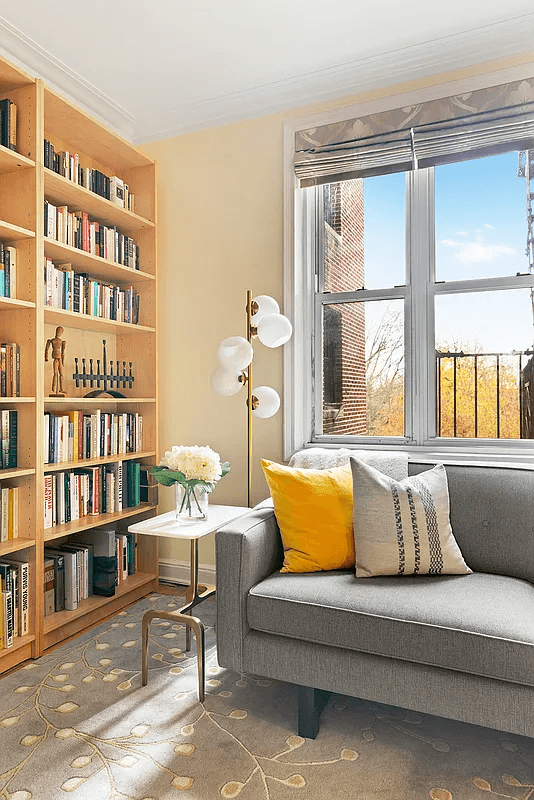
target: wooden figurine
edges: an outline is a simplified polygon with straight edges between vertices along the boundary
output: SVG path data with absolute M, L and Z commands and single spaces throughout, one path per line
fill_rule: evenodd
M 63 370 L 66 345 L 66 341 L 60 338 L 64 331 L 63 327 L 57 327 L 55 337 L 47 340 L 45 347 L 45 362 L 49 361 L 49 350 L 52 349 L 53 372 L 52 385 L 52 391 L 49 396 L 52 397 L 62 397 L 66 394 L 63 388 Z

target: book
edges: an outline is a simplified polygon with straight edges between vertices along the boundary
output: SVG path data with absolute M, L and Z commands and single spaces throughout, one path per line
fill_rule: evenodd
M 1 595 L 2 601 L 2 605 L 1 609 L 3 617 L 4 631 L 4 647 L 9 648 L 13 646 L 13 617 L 12 596 L 11 591 L 6 590 L 2 590 Z
M 5 246 L 5 254 L 4 258 L 6 264 L 9 263 L 9 281 L 6 280 L 6 297 L 17 298 L 17 249 L 13 246 Z M 8 258 L 6 262 L 6 254 Z
M 15 556 L 1 558 L 2 563 L 9 565 L 14 570 L 15 578 L 15 596 L 16 620 L 19 636 L 23 636 L 29 633 L 29 576 L 30 564 L 22 560 L 18 560 Z
M 65 610 L 76 610 L 78 606 L 78 564 L 77 553 L 74 551 L 63 550 L 58 548 L 47 548 L 47 553 L 50 558 L 53 555 L 61 555 L 64 557 L 65 597 Z
M 51 559 L 54 563 L 55 593 L 55 610 L 58 611 L 65 609 L 65 560 L 64 555 L 47 549 L 44 552 L 45 559 Z
M 50 473 L 44 476 L 44 529 L 51 528 L 53 525 L 53 477 Z
M 117 566 L 116 537 L 115 529 L 97 529 L 83 532 L 78 541 L 82 543 L 92 544 L 93 548 L 93 588 L 94 594 L 109 597 L 115 595 Z
M 47 558 L 44 563 L 44 612 L 45 616 L 52 614 L 55 610 L 55 565 L 53 559 Z
M 13 573 L 14 569 L 9 565 L 0 562 L 0 585 L 4 598 L 4 631 L 5 639 L 8 648 L 13 645 L 13 640 L 15 633 L 15 593 Z

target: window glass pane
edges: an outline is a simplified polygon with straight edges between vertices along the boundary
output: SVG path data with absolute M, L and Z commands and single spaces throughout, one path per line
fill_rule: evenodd
M 405 280 L 405 173 L 360 179 L 355 179 L 327 185 L 323 187 L 324 213 L 324 290 L 332 292 L 351 291 L 361 288 L 381 288 L 404 284 Z
M 404 317 L 402 300 L 331 304 L 323 307 L 323 433 L 331 435 L 378 436 L 404 436 Z
M 435 167 L 436 270 L 438 280 L 446 281 L 494 277 L 529 272 L 529 262 L 526 252 L 529 227 L 527 193 L 530 183 L 524 175 L 518 177 L 518 152 L 504 154 Z M 521 163 L 524 169 L 524 155 Z
M 534 439 L 534 410 L 533 307 L 530 289 L 521 289 L 456 295 L 436 296 L 436 309 L 437 436 L 463 438 L 521 438 Z

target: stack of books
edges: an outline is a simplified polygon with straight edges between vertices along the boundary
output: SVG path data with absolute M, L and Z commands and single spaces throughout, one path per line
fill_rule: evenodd
M 44 138 L 44 166 L 52 171 L 114 203 L 120 207 L 133 212 L 135 205 L 135 198 L 129 189 L 129 185 L 117 176 L 110 177 L 98 170 L 84 167 L 80 164 L 79 154 L 66 151 L 56 152 L 54 146 L 51 141 Z
M 45 258 L 44 275 L 44 304 L 48 306 L 107 319 L 135 324 L 139 323 L 140 295 L 130 286 L 120 286 L 99 281 L 91 278 L 87 273 L 77 272 L 72 269 L 70 264 L 64 264 L 57 267 L 49 258 Z
M 44 235 L 49 238 L 110 261 L 136 270 L 140 270 L 140 254 L 139 247 L 132 238 L 122 233 L 114 226 L 108 226 L 89 218 L 88 212 L 80 211 L 69 212 L 68 206 L 56 206 L 45 199 L 44 208 Z
M 105 412 L 98 409 L 88 414 L 78 410 L 69 411 L 62 414 L 45 412 L 44 419 L 44 463 L 59 463 L 93 458 L 141 452 L 143 440 L 143 419 L 140 413 L 121 413 Z
M 86 532 L 57 547 L 46 547 L 44 552 L 45 562 L 44 597 L 45 616 L 61 610 L 76 610 L 79 603 L 93 595 L 113 596 L 116 590 L 128 577 L 136 572 L 136 548 L 135 535 L 125 532 L 119 532 L 114 529 L 96 529 Z
M 120 462 L 77 469 L 45 475 L 44 482 L 45 497 L 44 524 L 45 529 L 70 522 L 88 515 L 96 516 L 102 514 L 118 513 L 124 509 L 141 505 L 140 470 L 140 463 L 133 461 Z
M 0 242 L 0 296 L 4 297 L 13 298 L 17 298 L 17 251 L 15 247 Z
M 13 647 L 16 637 L 27 635 L 29 631 L 29 572 L 30 568 L 29 563 L 15 556 L 0 558 L 0 649 Z

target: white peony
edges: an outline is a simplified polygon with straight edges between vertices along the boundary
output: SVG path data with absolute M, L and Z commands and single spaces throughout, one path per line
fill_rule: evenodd
M 219 453 L 214 452 L 209 446 L 194 446 L 173 446 L 171 450 L 166 452 L 160 462 L 160 466 L 165 466 L 174 471 L 181 471 L 187 480 L 195 479 L 211 483 L 218 481 L 223 475 Z

